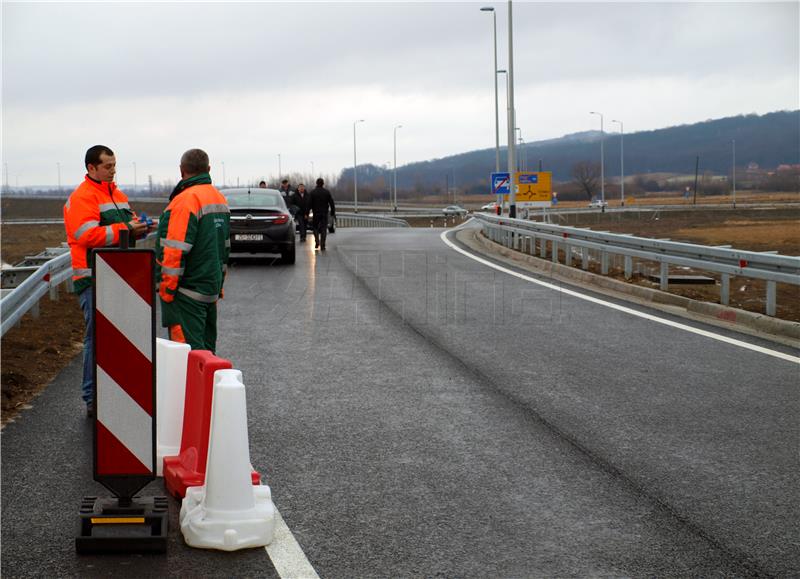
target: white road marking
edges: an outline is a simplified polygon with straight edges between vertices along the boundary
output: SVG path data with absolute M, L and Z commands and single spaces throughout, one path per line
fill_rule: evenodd
M 440 237 L 445 244 L 457 252 L 475 261 L 507 274 L 574 297 L 678 329 L 774 357 L 796 364 L 800 364 L 800 357 L 794 356 L 701 329 L 646 313 L 552 284 L 514 271 L 472 254 L 460 248 L 448 239 L 447 240 L 447 231 L 441 233 Z
M 319 579 L 319 577 L 307 558 L 276 507 L 275 509 L 275 524 L 273 540 L 265 549 L 281 579 Z

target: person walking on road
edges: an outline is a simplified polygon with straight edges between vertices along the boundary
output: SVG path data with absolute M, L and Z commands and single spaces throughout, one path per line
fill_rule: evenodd
M 280 184 L 279 191 L 287 206 L 288 209 L 291 204 L 291 196 L 294 191 L 289 182 L 288 179 L 283 179 Z
M 319 248 L 322 252 L 326 250 L 326 241 L 328 230 L 328 211 L 330 208 L 330 215 L 331 219 L 335 219 L 335 206 L 333 198 L 331 194 L 324 186 L 324 181 L 321 177 L 316 180 L 316 188 L 310 193 L 310 209 L 313 213 L 313 230 L 315 241 L 315 248 Z
M 159 221 L 157 247 L 157 279 L 160 279 L 159 292 L 162 308 L 162 325 L 168 328 L 170 340 L 189 344 L 191 348 L 215 351 L 217 334 L 217 300 L 223 297 L 223 286 L 230 249 L 230 213 L 226 198 L 212 185 L 208 155 L 200 149 L 191 149 L 184 153 L 180 162 L 181 179 L 170 196 L 170 202 Z
M 114 182 L 116 159 L 111 149 L 103 145 L 95 145 L 87 150 L 85 156 L 86 175 L 83 182 L 70 195 L 63 209 L 64 223 L 72 262 L 74 291 L 77 295 L 83 314 L 85 327 L 83 361 L 82 398 L 86 404 L 88 417 L 94 417 L 94 330 L 92 276 L 90 265 L 90 252 L 95 248 L 118 245 L 121 230 L 128 230 L 133 239 L 146 235 L 148 228 L 147 223 L 139 222 L 129 205 L 127 196 L 117 188 Z
M 308 216 L 310 204 L 310 194 L 307 192 L 304 184 L 300 183 L 291 198 L 291 202 L 294 207 L 296 207 L 295 218 L 298 224 L 300 238 L 300 242 L 306 242 L 306 237 Z

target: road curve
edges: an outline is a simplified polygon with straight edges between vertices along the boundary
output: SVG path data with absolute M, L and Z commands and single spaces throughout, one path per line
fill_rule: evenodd
M 303 245 L 296 266 L 274 266 L 270 260 L 237 260 L 232 264 L 220 313 L 219 353 L 243 371 L 247 387 L 251 459 L 272 487 L 275 503 L 320 577 L 462 576 L 466 577 L 792 575 L 800 574 L 797 485 L 798 365 L 594 304 L 500 273 L 453 251 L 439 239 L 440 230 L 338 230 L 322 255 Z M 104 492 L 91 482 L 90 428 L 80 412 L 77 359 L 2 437 L 2 567 L 9 576 L 73 575 L 278 576 L 263 548 L 232 554 L 187 549 L 173 525 L 169 554 L 163 557 L 76 557 L 72 543 L 81 495 Z M 731 334 L 739 339 L 781 349 L 749 337 Z M 157 482 L 147 492 L 163 493 Z

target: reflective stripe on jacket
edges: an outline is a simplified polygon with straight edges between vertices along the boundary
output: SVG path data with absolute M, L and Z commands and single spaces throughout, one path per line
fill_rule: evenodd
M 90 252 L 93 248 L 116 245 L 119 241 L 119 231 L 127 228 L 127 223 L 135 218 L 135 213 L 130 209 L 127 196 L 119 190 L 113 182 L 96 182 L 87 175 L 84 180 L 69 197 L 63 210 L 65 229 L 70 250 L 73 270 L 74 292 L 79 293 L 91 285 L 91 273 L 89 259 Z
M 162 215 L 159 222 L 156 252 L 157 258 L 157 279 L 160 279 L 159 294 L 164 302 L 170 303 L 178 291 L 197 301 L 214 302 L 221 296 L 230 247 L 229 234 L 229 221 L 230 213 L 226 198 L 211 184 L 201 184 L 189 187 L 174 197 Z

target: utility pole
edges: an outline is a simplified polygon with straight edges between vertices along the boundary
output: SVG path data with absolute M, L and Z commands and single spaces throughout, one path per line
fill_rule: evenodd
M 696 170 L 694 184 L 694 192 L 693 205 L 696 205 L 697 193 L 698 178 L 699 168 L 699 154 L 696 158 Z
M 514 95 L 513 68 L 513 31 L 512 8 L 512 0 L 508 0 L 508 67 L 507 72 L 508 92 L 508 169 L 510 180 L 509 209 L 509 218 L 516 218 L 516 194 L 514 182 L 514 174 L 516 166 L 515 151 L 515 130 L 516 124 L 515 120 Z

